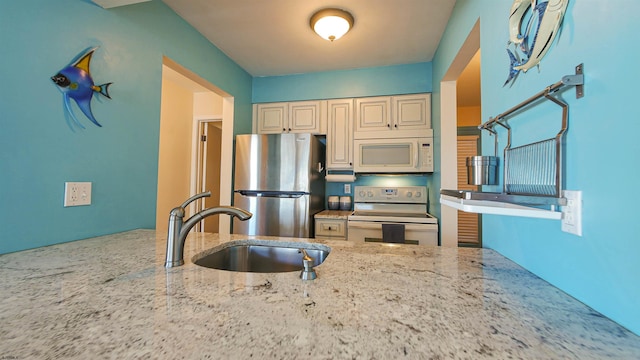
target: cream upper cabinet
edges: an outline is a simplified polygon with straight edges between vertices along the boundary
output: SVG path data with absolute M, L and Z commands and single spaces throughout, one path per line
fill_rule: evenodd
M 353 169 L 353 99 L 338 99 L 327 101 L 327 136 L 326 141 L 327 161 L 326 165 L 327 169 Z
M 288 103 L 283 102 L 281 103 L 272 103 L 258 104 L 254 105 L 254 120 L 257 127 L 257 133 L 262 134 L 282 133 L 288 126 Z
M 391 127 L 391 97 L 386 96 L 384 97 L 377 97 L 359 98 L 355 100 L 355 113 L 356 111 L 355 131 L 364 131 L 387 130 Z
M 411 95 L 394 96 L 392 99 L 393 103 L 393 118 L 395 122 L 394 126 L 398 129 L 405 130 L 431 128 L 431 94 L 413 94 Z
M 356 99 L 355 130 L 359 132 L 364 131 L 409 130 L 427 129 L 431 128 L 431 99 L 430 94 L 412 94 L 408 95 L 360 98 Z
M 300 101 L 298 102 L 264 103 L 254 105 L 254 123 L 256 127 L 256 132 L 260 134 L 287 133 L 301 133 L 326 134 L 326 101 Z
M 289 127 L 287 128 L 287 132 L 300 133 L 325 134 L 327 130 L 323 130 L 323 116 L 327 109 L 323 109 L 323 105 L 326 106 L 326 101 L 302 101 L 300 102 L 289 102 Z

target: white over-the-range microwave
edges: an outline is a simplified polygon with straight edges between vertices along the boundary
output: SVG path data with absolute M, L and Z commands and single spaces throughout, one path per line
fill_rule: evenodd
M 417 131 L 413 130 L 371 131 L 354 133 L 354 173 L 425 173 L 434 171 L 433 150 L 433 133 L 431 129 Z

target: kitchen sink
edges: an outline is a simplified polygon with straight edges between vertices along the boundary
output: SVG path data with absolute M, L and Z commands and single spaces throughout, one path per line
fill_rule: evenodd
M 328 246 L 312 243 L 296 243 L 267 240 L 242 240 L 226 243 L 197 255 L 192 259 L 194 264 L 205 267 L 221 270 L 244 272 L 271 273 L 298 271 L 303 270 L 303 255 L 300 249 L 304 249 L 313 260 L 312 266 L 317 266 L 323 263 L 328 256 L 331 250 Z

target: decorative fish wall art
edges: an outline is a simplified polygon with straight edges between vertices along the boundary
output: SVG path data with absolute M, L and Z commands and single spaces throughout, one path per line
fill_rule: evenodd
M 90 72 L 90 63 L 93 54 L 98 47 L 94 47 L 85 50 L 76 56 L 69 65 L 65 67 L 56 74 L 50 78 L 63 94 L 63 104 L 68 126 L 75 132 L 74 126 L 84 129 L 85 128 L 75 115 L 70 104 L 70 99 L 73 99 L 84 115 L 94 124 L 99 127 L 103 126 L 96 119 L 93 114 L 91 108 L 91 101 L 95 92 L 107 98 L 111 99 L 108 90 L 111 82 L 100 85 L 95 85 Z
M 538 65 L 551 46 L 560 29 L 569 0 L 552 0 L 537 2 L 537 0 L 515 0 L 512 5 L 509 20 L 509 40 L 507 44 L 507 51 L 510 61 L 509 75 L 503 86 L 508 84 L 513 85 L 520 71 L 525 72 Z M 530 8 L 532 12 L 525 28 L 522 24 Z M 513 44 L 513 52 L 508 48 Z

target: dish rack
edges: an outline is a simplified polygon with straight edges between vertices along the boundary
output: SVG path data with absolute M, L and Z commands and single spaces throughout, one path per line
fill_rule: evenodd
M 566 204 L 566 199 L 562 197 L 564 160 L 564 140 L 568 127 L 568 104 L 553 95 L 567 86 L 576 86 L 576 98 L 582 98 L 584 93 L 583 63 L 575 67 L 575 75 L 564 76 L 561 80 L 547 87 L 542 91 L 508 110 L 492 118 L 478 127 L 491 133 L 495 138 L 495 154 L 497 158 L 498 134 L 495 128 L 497 124 L 507 130 L 507 143 L 504 149 L 503 184 L 503 193 L 487 192 L 478 192 L 459 190 L 441 190 L 442 195 L 452 196 L 459 199 L 496 201 L 514 204 L 562 206 Z M 545 99 L 562 107 L 562 117 L 560 129 L 553 138 L 539 141 L 516 147 L 511 147 L 512 129 L 505 121 L 515 113 Z

